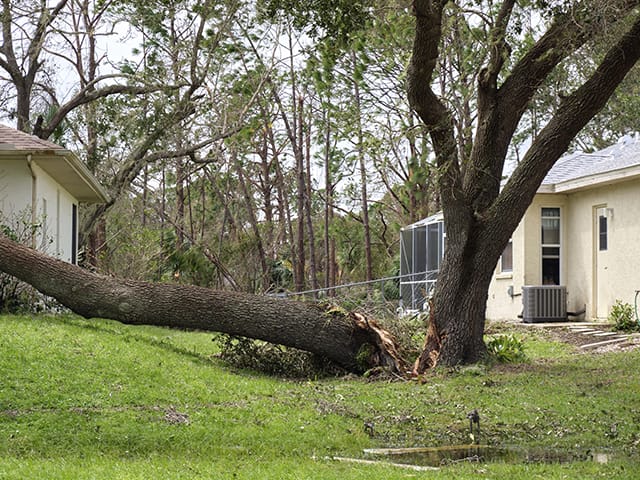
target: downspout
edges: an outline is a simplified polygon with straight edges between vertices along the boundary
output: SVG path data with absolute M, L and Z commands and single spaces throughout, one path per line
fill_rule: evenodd
M 36 249 L 36 235 L 33 226 L 36 225 L 37 217 L 36 206 L 37 208 L 37 182 L 36 175 L 33 168 L 32 161 L 32 154 L 28 153 L 26 158 L 28 167 L 30 171 L 32 180 L 31 189 L 31 231 L 31 244 L 32 248 Z

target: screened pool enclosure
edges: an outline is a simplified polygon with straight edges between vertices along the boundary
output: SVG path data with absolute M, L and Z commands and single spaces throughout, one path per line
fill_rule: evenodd
M 446 238 L 443 215 L 439 213 L 401 229 L 400 234 L 400 307 L 403 312 L 416 312 L 424 309 L 425 303 L 431 294 L 435 284 L 443 255 Z

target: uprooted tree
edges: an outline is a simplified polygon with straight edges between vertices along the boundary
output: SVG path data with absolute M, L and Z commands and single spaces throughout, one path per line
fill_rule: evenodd
M 415 366 L 418 373 L 438 364 L 450 365 L 477 361 L 485 350 L 483 339 L 488 288 L 497 261 L 547 173 L 582 128 L 599 112 L 640 57 L 640 3 L 636 0 L 595 0 L 556 2 L 535 2 L 522 6 L 514 0 L 484 4 L 480 13 L 476 2 L 455 2 L 447 0 L 413 0 L 416 26 L 412 57 L 408 72 L 408 96 L 411 104 L 423 122 L 431 141 L 439 171 L 438 185 L 447 231 L 447 246 L 432 303 L 431 320 L 424 349 Z M 580 86 L 563 94 L 556 112 L 535 138 L 505 185 L 501 188 L 502 173 L 511 143 L 529 104 L 543 88 L 555 69 L 585 48 L 595 43 L 606 51 Z M 475 117 L 473 133 L 459 131 L 465 112 L 454 110 L 455 100 L 466 95 L 460 88 L 461 72 L 448 76 L 443 66 L 445 27 L 463 24 L 473 35 L 457 36 L 458 47 L 479 57 L 485 51 L 484 65 L 473 74 L 476 83 L 474 99 Z M 546 25 L 546 31 L 521 37 L 523 13 L 529 14 L 532 8 L 540 26 Z
M 373 321 L 362 315 L 300 302 L 236 292 L 215 290 L 194 286 L 133 281 L 100 275 L 48 256 L 13 241 L 0 232 L 0 270 L 28 283 L 46 295 L 53 297 L 76 313 L 86 317 L 101 317 L 136 325 L 146 324 L 176 328 L 212 331 L 253 338 L 300 349 L 320 355 L 353 372 L 362 372 L 375 367 L 383 367 L 394 372 L 404 373 L 405 365 L 397 354 L 395 344 L 390 335 Z

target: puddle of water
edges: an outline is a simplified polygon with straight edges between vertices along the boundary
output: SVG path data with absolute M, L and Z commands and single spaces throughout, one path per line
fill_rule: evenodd
M 598 463 L 607 463 L 612 457 L 606 453 L 595 453 L 590 451 L 578 452 L 572 452 L 550 449 L 525 449 L 514 447 L 500 447 L 484 445 L 460 445 L 458 446 L 402 448 L 374 449 L 365 449 L 364 454 L 378 458 L 383 457 L 397 463 L 425 466 L 440 466 L 460 462 L 476 462 L 487 463 L 491 462 L 514 463 L 568 463 L 578 461 L 592 461 Z

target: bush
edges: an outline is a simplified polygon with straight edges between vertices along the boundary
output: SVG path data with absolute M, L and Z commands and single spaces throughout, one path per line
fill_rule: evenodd
M 608 320 L 614 324 L 613 329 L 619 331 L 625 331 L 627 332 L 640 330 L 639 326 L 634 316 L 633 307 L 628 303 L 624 303 L 617 299 L 608 316 Z
M 21 312 L 36 313 L 46 311 L 56 311 L 61 309 L 60 305 L 54 300 L 43 295 L 30 285 L 17 279 L 10 275 L 0 272 L 0 312 L 17 313 Z M 26 210 L 10 218 L 5 218 L 0 211 L 0 232 L 12 240 L 27 245 L 31 243 L 34 235 L 38 234 L 41 228 L 40 224 L 32 224 L 30 210 Z M 47 245 L 48 239 L 43 239 L 43 246 Z
M 489 355 L 497 361 L 501 363 L 518 363 L 526 361 L 526 355 L 524 349 L 524 345 L 522 341 L 512 334 L 507 334 L 505 335 L 499 335 L 490 339 L 486 344 Z
M 271 375 L 275 375 L 293 378 L 312 378 L 337 375 L 346 373 L 343 369 L 326 359 L 314 354 L 297 349 L 242 337 L 221 334 L 213 339 L 219 346 L 221 351 L 219 358 L 237 368 L 254 370 Z

